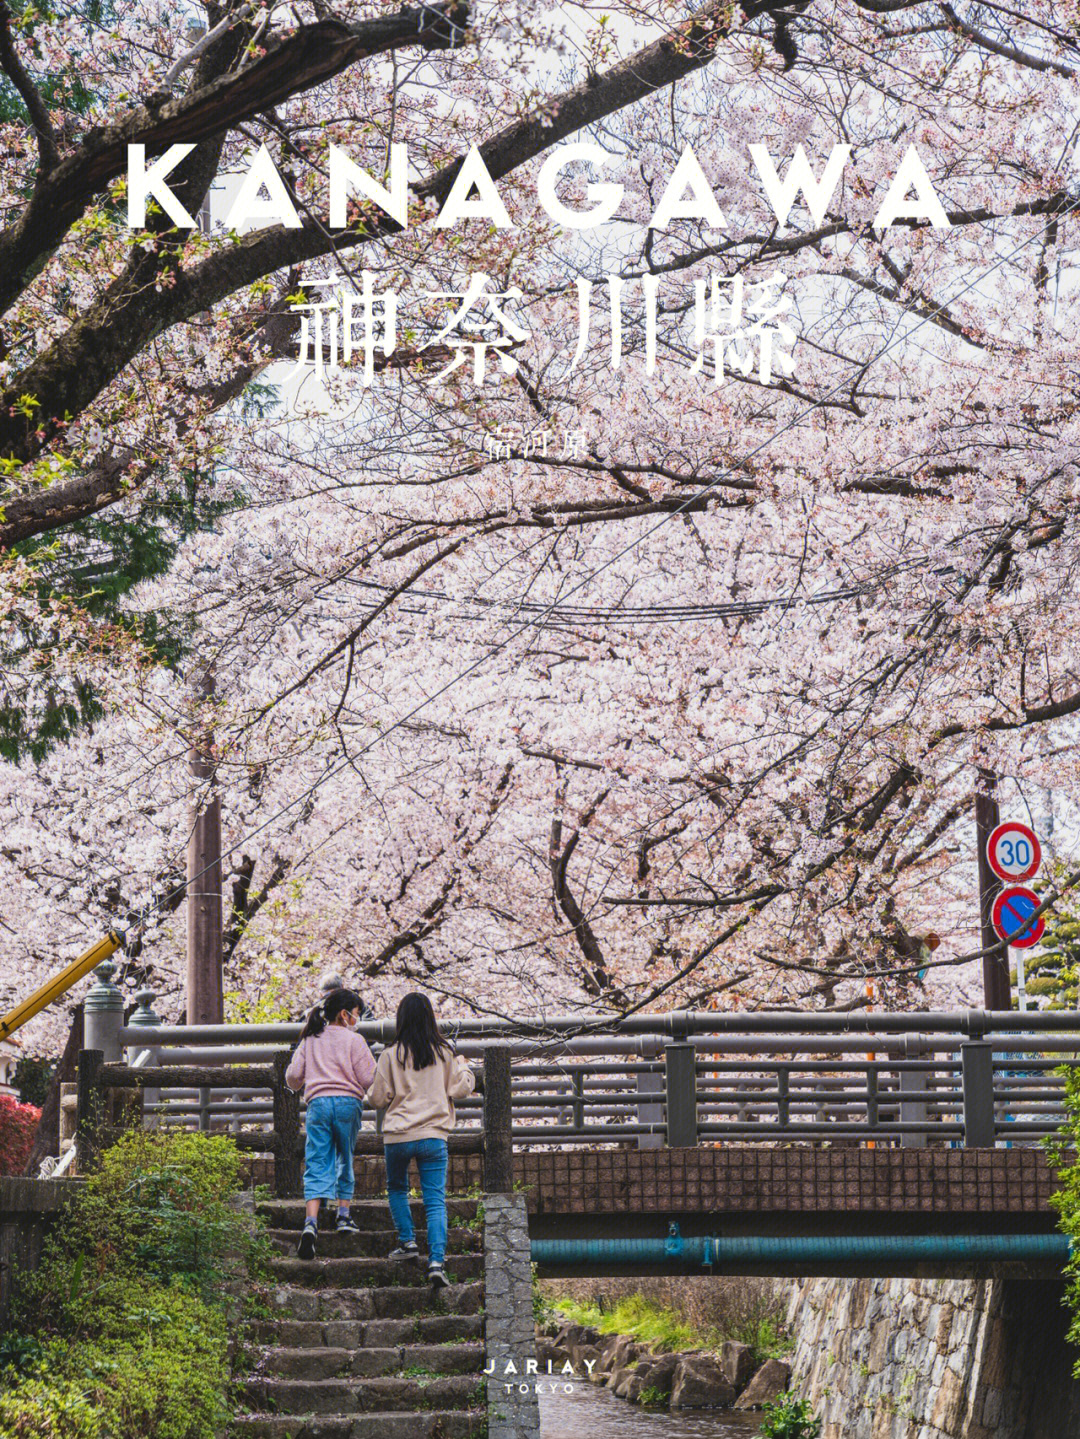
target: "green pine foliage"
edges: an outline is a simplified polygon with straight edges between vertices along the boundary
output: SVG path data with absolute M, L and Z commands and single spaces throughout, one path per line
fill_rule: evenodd
M 1080 901 L 1070 892 L 1045 916 L 1046 926 L 1041 946 L 1025 952 L 1025 984 L 1031 1007 L 1044 1010 L 1077 1008 L 1080 1001 Z M 1064 875 L 1063 867 L 1055 866 L 1049 880 L 1057 885 Z
M 229 1314 L 228 1280 L 243 1277 L 249 1290 L 265 1259 L 265 1242 L 234 1203 L 242 1182 L 241 1156 L 227 1137 L 135 1130 L 104 1154 L 99 1170 L 80 1187 L 22 1295 L 17 1329 L 0 1337 L 0 1437 L 44 1439 L 215 1439 L 227 1421 L 231 1373 L 229 1337 L 237 1316 Z

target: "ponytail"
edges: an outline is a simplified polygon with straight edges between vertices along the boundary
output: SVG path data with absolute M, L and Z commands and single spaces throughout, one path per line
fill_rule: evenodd
M 300 1034 L 300 1040 L 320 1035 L 341 1013 L 355 1009 L 359 1010 L 363 1008 L 361 997 L 353 991 L 340 988 L 332 991 L 319 1003 L 314 1006 L 309 1013 Z

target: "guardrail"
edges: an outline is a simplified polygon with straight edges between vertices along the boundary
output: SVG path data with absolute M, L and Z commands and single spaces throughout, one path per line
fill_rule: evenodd
M 636 1145 L 644 1148 L 720 1142 L 987 1146 L 1036 1142 L 1059 1127 L 1064 1116 L 1062 1064 L 1080 1060 L 1080 1012 L 1018 1013 L 971 1010 L 904 1014 L 743 1013 L 679 1012 L 602 1020 L 558 1015 L 543 1022 L 466 1021 L 449 1029 L 461 1053 L 484 1064 L 484 1096 L 461 1102 L 456 1147 L 484 1149 L 486 1182 L 509 1168 L 511 1147 Z M 143 1122 L 230 1131 L 244 1147 L 273 1153 L 286 1182 L 293 1183 L 304 1106 L 284 1089 L 283 1065 L 301 1025 L 177 1026 L 163 1024 L 153 1012 L 153 994 L 144 990 L 127 1026 L 108 962 L 86 1000 L 86 1043 L 102 1055 L 97 1085 L 113 1090 L 138 1086 Z M 374 1021 L 360 1026 L 375 1049 L 393 1038 L 391 1021 Z M 363 1152 L 379 1148 L 378 1134 L 367 1130 L 357 1148 Z M 124 1051 L 142 1070 L 117 1067 Z M 296 1103 L 296 1121 L 284 1118 L 289 1103 Z

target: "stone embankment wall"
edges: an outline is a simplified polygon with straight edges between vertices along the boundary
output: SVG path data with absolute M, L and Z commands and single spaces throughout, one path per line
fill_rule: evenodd
M 1077 1355 L 1066 1342 L 1067 1315 L 1061 1304 L 1062 1285 L 1008 1280 L 967 1281 L 816 1279 L 795 1286 L 787 1319 L 794 1339 L 792 1388 L 810 1399 L 824 1421 L 821 1439 L 1063 1439 L 1080 1433 L 1080 1385 L 1070 1373 Z
M 33 1270 L 37 1265 L 44 1242 L 72 1188 L 71 1181 L 47 1180 L 0 1176 L 0 1329 L 9 1322 L 11 1302 L 17 1290 L 19 1275 Z

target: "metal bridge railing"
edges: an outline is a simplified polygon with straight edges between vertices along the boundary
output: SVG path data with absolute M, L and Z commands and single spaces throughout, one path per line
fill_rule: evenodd
M 680 1012 L 609 1020 L 566 1016 L 514 1024 L 478 1020 L 451 1026 L 458 1049 L 480 1069 L 501 1076 L 495 1101 L 488 1092 L 460 1103 L 458 1146 L 504 1154 L 508 1147 L 635 1145 L 642 1148 L 723 1143 L 774 1143 L 986 1146 L 1036 1142 L 1057 1129 L 1064 1118 L 1062 1064 L 1080 1060 L 1080 1012 L 998 1013 L 970 1010 L 903 1014 L 744 1013 Z M 138 1086 L 143 1122 L 229 1131 L 247 1148 L 272 1153 L 288 1173 L 296 1161 L 304 1106 L 283 1094 L 283 1066 L 301 1025 L 176 1026 L 160 1023 L 149 990 L 137 996 L 138 1007 L 125 1026 L 122 999 L 106 962 L 86 1002 L 86 1046 L 102 1056 L 95 1082 L 100 1090 Z M 392 1038 L 392 1022 L 378 1021 L 361 1026 L 375 1049 Z M 138 1082 L 116 1068 L 125 1053 L 145 1066 Z M 378 1137 L 365 1129 L 360 1148 L 377 1148 Z M 294 1102 L 297 1121 L 282 1118 Z

